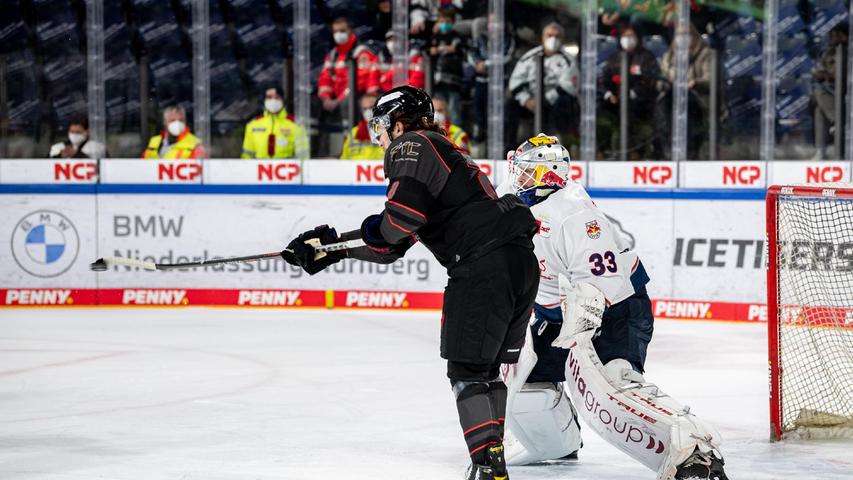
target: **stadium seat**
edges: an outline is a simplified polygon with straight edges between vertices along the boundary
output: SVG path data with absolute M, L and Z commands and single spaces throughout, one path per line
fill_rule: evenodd
M 9 119 L 9 126 L 10 130 L 28 131 L 34 134 L 37 129 L 41 113 L 41 105 L 35 67 L 35 57 L 29 48 L 23 48 L 5 54 L 6 70 L 5 82 L 7 90 Z
M 27 36 L 28 34 L 26 25 L 21 14 L 21 7 L 18 0 L 8 0 L 4 6 L 4 12 L 0 19 L 0 54 L 5 54 L 15 52 L 27 48 Z
M 660 62 L 663 57 L 669 48 L 669 45 L 666 40 L 660 35 L 652 35 L 643 37 L 643 44 L 656 58 Z

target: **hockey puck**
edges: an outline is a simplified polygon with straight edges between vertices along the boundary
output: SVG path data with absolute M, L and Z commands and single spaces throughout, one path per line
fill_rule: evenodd
M 99 258 L 101 259 L 98 259 L 94 262 L 90 264 L 90 270 L 95 271 L 106 271 L 108 267 L 106 263 L 103 259 L 104 258 Z

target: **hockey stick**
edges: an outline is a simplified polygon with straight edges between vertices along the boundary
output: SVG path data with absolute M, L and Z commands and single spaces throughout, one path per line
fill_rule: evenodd
M 92 271 L 105 271 L 109 268 L 115 266 L 137 267 L 146 270 L 165 270 L 196 267 L 210 265 L 236 263 L 254 261 L 263 259 L 281 257 L 281 252 L 273 252 L 247 256 L 207 260 L 195 262 L 190 262 L 170 264 L 164 264 L 128 258 L 118 257 L 104 257 L 98 259 L 89 266 Z M 326 252 L 338 251 L 360 247 L 366 244 L 360 239 L 356 239 L 343 242 L 325 245 L 316 245 L 312 243 L 319 257 Z

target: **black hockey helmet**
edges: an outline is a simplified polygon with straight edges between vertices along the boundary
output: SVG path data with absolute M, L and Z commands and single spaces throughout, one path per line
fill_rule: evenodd
M 387 131 L 399 119 L 403 118 L 413 120 L 425 118 L 432 123 L 434 119 L 434 109 L 431 97 L 423 90 L 408 85 L 404 85 L 392 89 L 384 93 L 377 100 L 373 112 L 373 116 L 368 126 L 372 142 L 376 145 L 383 129 Z

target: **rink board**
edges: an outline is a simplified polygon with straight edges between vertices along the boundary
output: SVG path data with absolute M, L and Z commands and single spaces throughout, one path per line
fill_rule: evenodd
M 6 186 L 0 196 L 0 221 L 7 233 L 0 236 L 0 305 L 203 305 L 439 309 L 447 273 L 420 244 L 390 266 L 345 260 L 312 277 L 278 259 L 156 273 L 118 266 L 103 274 L 89 271 L 88 264 L 100 256 L 120 256 L 167 263 L 276 251 L 297 234 L 324 222 L 343 231 L 357 228 L 364 217 L 382 209 L 384 186 L 356 186 L 146 185 Z M 765 321 L 763 190 L 590 189 L 591 195 L 638 251 L 652 279 L 649 289 L 658 317 L 758 321 Z

